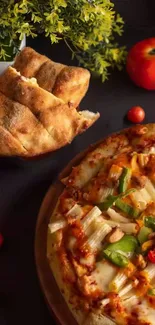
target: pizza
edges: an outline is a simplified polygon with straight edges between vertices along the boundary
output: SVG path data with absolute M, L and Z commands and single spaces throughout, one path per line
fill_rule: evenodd
M 60 179 L 64 185 L 63 190 L 59 196 L 48 226 L 47 247 L 47 257 L 52 271 L 58 285 L 71 311 L 79 325 L 151 325 L 155 324 L 155 123 L 145 125 L 137 125 L 113 135 L 102 141 L 88 150 L 78 165 L 74 166 L 68 175 Z

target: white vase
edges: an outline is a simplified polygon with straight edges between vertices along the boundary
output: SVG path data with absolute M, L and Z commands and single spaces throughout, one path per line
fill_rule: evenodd
M 13 64 L 14 61 L 0 61 L 0 74 L 2 74 L 5 69 L 9 66 Z M 22 50 L 26 45 L 26 37 L 24 36 L 23 40 L 21 42 L 19 49 Z

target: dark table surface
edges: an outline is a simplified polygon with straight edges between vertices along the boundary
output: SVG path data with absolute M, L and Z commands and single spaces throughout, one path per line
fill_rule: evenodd
M 0 252 L 0 324 L 19 325 L 35 324 L 40 325 L 46 325 L 55 324 L 50 315 L 45 303 L 37 278 L 34 257 L 34 240 L 35 226 L 40 205 L 45 194 L 49 186 L 55 179 L 60 171 L 70 160 L 74 156 L 90 144 L 111 133 L 128 126 L 124 117 L 129 108 L 134 105 L 140 105 L 146 110 L 146 118 L 145 122 L 155 122 L 155 92 L 148 92 L 133 85 L 128 78 L 125 71 L 119 72 L 117 71 L 112 73 L 108 81 L 103 84 L 99 79 L 91 79 L 89 90 L 80 107 L 100 112 L 101 116 L 98 122 L 85 133 L 75 139 L 72 144 L 41 160 L 25 163 L 21 160 L 0 159 L 0 232 L 2 232 L 5 238 L 5 243 Z M 154 16 L 155 8 L 155 0 L 120 0 L 115 2 L 116 8 L 124 18 L 125 22 L 125 30 L 124 35 L 120 40 L 122 44 L 126 44 L 128 48 L 136 42 L 145 38 L 155 36 L 155 20 Z M 41 36 L 34 40 L 28 39 L 27 44 L 56 61 L 72 65 L 70 53 L 63 43 L 51 46 L 49 41 Z

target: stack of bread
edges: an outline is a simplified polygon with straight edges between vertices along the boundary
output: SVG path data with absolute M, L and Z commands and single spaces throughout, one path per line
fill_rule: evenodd
M 99 113 L 94 113 L 87 111 L 77 111 L 77 107 L 87 91 L 89 84 L 90 74 L 88 70 L 82 68 L 66 66 L 52 61 L 45 56 L 41 55 L 29 47 L 25 47 L 16 58 L 13 67 L 8 67 L 0 77 L 0 155 L 15 156 L 25 156 L 30 157 L 40 155 L 57 149 L 71 142 L 75 136 L 81 133 L 92 125 L 99 118 Z

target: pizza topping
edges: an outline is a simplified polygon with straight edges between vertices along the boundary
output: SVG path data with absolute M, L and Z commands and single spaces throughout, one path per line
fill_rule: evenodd
M 60 213 L 62 214 L 66 214 L 75 204 L 76 203 L 75 200 L 74 200 L 70 197 L 68 197 L 68 194 L 65 190 L 63 194 L 61 198 L 60 196 L 59 209 Z
M 138 217 L 140 213 L 141 212 L 137 209 L 128 204 L 124 201 L 121 199 L 117 199 L 115 203 L 115 206 L 127 215 L 132 217 L 133 218 L 138 218 Z
M 113 243 L 118 241 L 124 236 L 124 232 L 118 227 L 114 228 L 106 238 L 106 241 L 110 243 Z
M 125 309 L 122 303 L 121 299 L 118 294 L 114 293 L 108 293 L 107 296 L 109 298 L 109 302 L 104 308 L 104 310 L 107 314 L 116 319 L 117 323 L 119 322 L 121 325 L 122 323 L 121 321 L 126 315 Z
M 72 258 L 71 260 L 74 267 L 75 273 L 76 273 L 78 277 L 80 277 L 88 273 L 88 269 L 83 265 L 82 265 L 75 260 L 75 258 Z
M 109 283 L 109 287 L 110 291 L 119 292 L 122 287 L 124 286 L 128 279 L 128 278 L 132 278 L 130 277 L 135 273 L 136 269 L 134 265 L 130 262 L 129 262 L 127 266 L 124 268 L 119 270 L 117 274 L 110 284 Z
M 131 169 L 129 168 L 124 167 L 123 170 L 123 171 L 120 177 L 119 182 L 119 193 L 122 193 L 126 191 L 128 187 L 131 177 Z
M 74 218 L 77 219 L 77 218 L 80 219 L 82 217 L 83 213 L 83 211 L 81 207 L 77 204 L 76 204 L 66 213 L 65 217 L 68 218 L 70 218 L 70 216 L 73 220 Z
M 155 288 L 152 288 L 148 290 L 147 294 L 151 296 L 155 296 Z
M 154 264 L 155 262 L 155 248 L 154 250 L 150 250 L 148 254 L 148 258 L 150 261 L 150 262 Z
M 134 187 L 142 189 L 140 188 L 144 188 L 147 180 L 147 177 L 143 175 L 139 174 L 137 174 L 135 173 L 132 177 L 132 183 Z
M 122 300 L 123 306 L 127 309 L 131 308 L 139 302 L 139 298 L 134 294 L 130 295 L 132 296 L 126 297 L 126 298 Z M 129 324 L 131 325 L 131 323 Z
M 137 240 L 134 236 L 128 235 L 124 235 L 120 240 L 112 244 L 108 245 L 104 251 L 103 252 L 104 257 L 110 260 L 110 261 L 118 266 L 122 267 L 126 267 L 128 265 L 129 261 L 128 257 L 131 257 L 135 251 L 138 245 Z
M 151 217 L 150 215 L 149 217 L 145 217 L 144 222 L 146 227 L 148 227 L 155 231 L 155 216 Z
M 60 260 L 60 264 L 62 271 L 64 281 L 66 281 L 70 283 L 75 283 L 76 281 L 76 276 L 71 264 L 68 258 L 67 253 L 64 247 L 62 245 L 59 251 L 58 250 L 58 255 Z
M 112 165 L 109 172 L 108 178 L 116 182 L 119 178 L 122 173 L 122 167 L 119 166 L 115 164 L 112 164 Z
M 84 257 L 81 257 L 80 260 L 80 264 L 84 265 L 86 266 L 88 270 L 90 270 L 94 269 L 95 264 L 96 260 L 95 261 L 95 256 L 92 252 L 92 254 L 88 253 L 90 254 Z
M 144 242 L 141 247 L 142 252 L 145 252 L 149 250 L 154 244 L 154 240 L 149 240 L 145 242 Z
M 102 241 L 111 230 L 112 228 L 107 224 L 103 222 L 101 224 L 100 222 L 96 230 L 88 239 L 86 243 L 90 249 L 91 251 L 96 252 L 96 250 L 97 250 L 101 248 L 101 243 Z
M 155 189 L 151 181 L 147 178 L 145 186 L 145 188 L 151 197 L 154 202 L 155 200 Z
M 112 207 L 115 203 L 116 205 L 117 200 L 121 198 L 124 198 L 136 190 L 134 189 L 130 189 L 126 191 L 125 192 L 118 195 L 117 196 L 109 195 L 105 201 L 98 204 L 96 205 L 101 209 L 99 210 L 105 211 Z
M 113 209 L 109 208 L 106 212 L 107 212 L 108 216 L 110 216 L 110 218 L 114 221 L 118 222 L 129 223 L 130 221 L 129 219 L 123 216 L 119 213 L 117 212 Z
M 113 228 L 118 227 L 124 232 L 128 234 L 137 234 L 139 227 L 136 223 L 130 223 L 116 222 L 112 220 L 107 220 L 105 219 L 106 224 L 107 224 Z
M 148 204 L 151 200 L 151 198 L 149 194 L 148 193 L 145 188 L 143 188 L 139 190 L 134 191 L 136 192 L 131 193 L 130 197 L 133 203 L 136 208 L 142 211 L 142 210 L 146 209 L 146 208 Z
M 96 205 L 84 218 L 81 222 L 83 227 L 83 230 L 86 234 L 89 227 L 93 220 L 97 218 L 100 214 L 101 216 L 101 212 L 100 210 Z
M 152 232 L 153 231 L 149 228 L 145 226 L 143 226 L 140 230 L 137 237 L 140 243 L 141 244 L 142 244 L 147 241 L 149 236 Z
M 150 202 L 152 203 L 148 205 L 145 211 L 145 216 L 154 216 L 155 218 L 155 202 Z
M 132 176 L 137 175 L 137 176 L 140 175 L 141 170 L 138 162 L 138 156 L 137 152 L 133 152 L 135 153 L 131 153 L 132 159 L 131 157 L 131 162 Z
M 139 154 L 138 155 L 138 161 L 141 167 L 144 168 L 147 164 L 149 160 L 149 155 L 147 154 L 141 153 Z
M 144 278 L 146 282 L 147 280 L 148 285 L 155 277 L 155 268 L 153 263 L 149 262 L 145 269 L 142 271 L 136 273 L 136 276 L 139 280 L 140 283 L 141 281 L 144 282 Z
M 66 220 L 61 219 L 59 220 L 49 224 L 48 226 L 51 234 L 65 227 L 67 224 Z
M 142 270 L 146 267 L 147 263 L 143 256 L 140 254 L 138 256 L 137 254 L 134 260 L 134 262 L 137 268 L 142 269 Z
M 129 263 L 129 259 L 127 257 L 120 253 L 119 252 L 111 251 L 107 249 L 105 250 L 104 251 L 104 257 L 110 261 L 114 264 L 120 267 L 126 267 L 128 264 Z
M 155 232 L 150 232 L 149 236 L 147 237 L 150 239 L 155 239 Z
M 138 283 L 139 285 L 139 281 L 135 278 L 133 278 L 133 279 L 129 281 L 127 285 L 119 291 L 119 295 L 120 297 L 124 296 L 128 293 L 134 288 L 137 287 Z
M 92 271 L 91 275 L 87 275 L 83 277 L 80 277 L 78 281 L 78 285 L 81 291 L 90 296 L 93 296 L 93 292 L 100 292 L 101 297 L 102 299 L 105 292 L 108 292 L 109 290 L 109 281 L 110 283 L 115 275 L 116 275 L 117 269 L 110 264 L 106 261 L 101 261 L 96 263 L 96 266 L 95 270 Z
M 84 296 L 91 296 L 91 297 L 96 299 L 97 298 L 103 295 L 103 293 L 101 289 L 99 287 L 97 283 L 92 276 L 89 276 L 85 275 L 81 277 L 78 281 L 78 285 L 80 290 Z
M 109 285 L 110 292 L 111 291 L 118 292 L 124 285 L 126 282 L 128 278 L 121 269 L 117 274 L 116 276 Z M 127 266 L 128 268 L 129 263 Z

